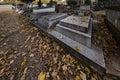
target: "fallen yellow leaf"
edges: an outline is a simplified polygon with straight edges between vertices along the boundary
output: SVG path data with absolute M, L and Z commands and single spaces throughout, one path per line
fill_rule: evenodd
M 86 74 L 81 71 L 80 78 L 83 80 L 87 80 L 86 75 Z
M 38 80 L 45 80 L 45 74 L 46 73 L 42 72 L 38 75 Z
M 26 62 L 26 59 L 22 61 L 21 66 L 21 67 L 25 66 Z
M 15 61 L 13 60 L 11 60 L 10 63 L 11 64 Z
M 28 68 L 25 68 L 22 76 L 20 80 L 25 80 L 25 78 L 27 71 Z
M 77 76 L 76 75 L 75 80 L 80 80 L 80 78 L 81 77 Z
M 80 70 L 81 68 L 79 64 L 77 67 L 77 70 Z
M 90 69 L 86 67 L 85 66 L 85 70 L 89 75 L 90 73 Z
M 76 51 L 80 51 L 81 49 L 81 48 L 77 46 L 74 48 Z
M 30 40 L 31 36 L 28 36 L 26 40 L 25 39 L 25 43 Z

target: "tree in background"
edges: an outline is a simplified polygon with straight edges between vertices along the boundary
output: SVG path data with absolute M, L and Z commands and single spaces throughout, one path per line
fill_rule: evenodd
M 41 0 L 39 0 L 38 3 L 38 7 L 41 7 L 42 5 L 42 4 Z
M 32 2 L 36 0 L 19 0 L 22 2 L 27 3 L 27 4 Z
M 90 5 L 91 4 L 91 0 L 85 0 L 85 5 Z

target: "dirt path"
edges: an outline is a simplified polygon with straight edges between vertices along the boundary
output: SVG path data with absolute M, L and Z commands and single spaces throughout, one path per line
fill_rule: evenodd
M 98 80 L 97 78 L 97 74 L 95 73 L 91 70 L 88 67 L 84 66 L 68 53 L 56 43 L 41 31 L 31 25 L 27 22 L 26 22 L 25 18 L 19 15 L 18 15 L 11 11 L 1 11 L 0 14 L 0 58 L 0 80 L 81 80 L 79 79 L 88 80 Z

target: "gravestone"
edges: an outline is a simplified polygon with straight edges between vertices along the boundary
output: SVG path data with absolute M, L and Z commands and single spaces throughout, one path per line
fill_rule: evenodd
M 57 13 L 59 14 L 53 13 L 55 14 L 48 15 L 41 17 L 37 23 L 32 23 L 42 30 L 48 35 L 52 38 L 64 48 L 69 51 L 72 55 L 81 60 L 88 65 L 93 69 L 97 71 L 99 71 L 99 73 L 104 74 L 105 70 L 105 66 L 103 53 L 102 49 L 99 48 L 95 46 L 96 48 L 91 47 L 91 42 L 92 26 L 92 22 L 90 16 L 86 16 L 82 17 L 78 16 L 73 16 L 73 15 L 66 18 L 60 15 L 62 15 L 65 13 Z M 48 23 L 53 22 L 57 20 L 60 23 L 56 25 L 58 26 L 57 27 L 51 31 L 48 31 L 50 27 L 49 26 L 50 24 Z M 81 49 L 80 50 L 76 50 L 75 48 L 77 47 Z M 61 19 L 60 17 L 64 18 L 65 19 Z M 88 26 L 84 26 L 84 24 L 86 25 Z M 74 21 L 75 23 L 71 22 Z M 72 20 L 70 19 L 73 18 Z M 44 20 L 45 22 L 42 21 Z M 67 21 L 68 20 L 70 21 Z
M 105 65 L 103 53 L 102 49 L 92 45 L 91 41 L 92 37 L 92 21 L 90 16 L 85 16 L 83 17 L 77 16 L 71 15 L 73 16 L 70 16 L 59 21 L 59 25 L 58 23 L 57 26 L 53 31 L 47 33 L 49 34 L 60 44 L 64 47 L 63 48 L 67 49 L 72 55 L 81 60 L 88 65 L 90 65 L 91 68 L 97 71 L 99 71 L 100 74 L 103 74 L 105 71 Z M 76 46 L 79 49 L 81 50 L 76 50 Z
M 63 34 L 64 35 L 65 35 L 72 39 L 85 45 L 89 47 L 91 47 L 91 40 L 92 28 L 92 24 L 91 20 L 89 16 L 79 17 L 81 16 L 77 16 L 71 15 L 73 16 L 70 16 L 60 21 L 56 28 L 56 32 L 57 31 Z
M 33 9 L 33 11 L 31 15 L 30 16 L 30 20 L 32 21 L 36 21 L 43 16 L 53 14 L 51 13 L 55 13 L 55 8 L 41 8 L 39 9 Z
M 80 6 L 80 10 L 79 15 L 82 16 L 89 16 L 90 14 L 90 10 L 91 12 L 90 7 L 91 6 L 87 5 L 85 6 Z
M 67 18 L 67 13 L 54 13 L 49 15 L 43 16 L 42 17 L 38 19 L 38 23 L 47 30 L 51 28 L 54 28 L 55 26 L 60 20 L 65 18 L 66 16 Z
M 43 16 L 53 14 L 53 12 L 48 12 L 44 13 L 36 13 L 35 15 L 33 12 L 30 16 L 30 21 L 36 21 L 34 22 L 39 21 L 37 20 Z
M 33 9 L 33 13 L 36 13 L 34 14 L 39 13 L 51 12 L 55 12 L 55 8 L 53 7 L 49 7 L 47 8 L 43 8 L 37 9 Z

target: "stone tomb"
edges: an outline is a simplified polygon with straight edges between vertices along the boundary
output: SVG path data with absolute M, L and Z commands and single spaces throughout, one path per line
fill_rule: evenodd
M 90 65 L 91 68 L 95 70 L 101 74 L 104 74 L 105 70 L 105 65 L 104 58 L 103 54 L 102 49 L 98 48 L 95 46 L 96 48 L 91 47 L 91 37 L 92 27 L 92 23 L 90 17 L 88 17 L 88 27 L 83 27 L 83 28 L 87 28 L 87 29 L 87 31 L 84 32 L 84 30 L 86 30 L 86 29 L 84 29 L 81 32 L 81 29 L 79 29 L 77 30 L 75 26 L 77 25 L 75 23 L 73 27 L 73 28 L 68 27 L 70 26 L 63 26 L 61 22 L 65 20 L 61 20 L 60 22 L 55 29 L 56 30 L 48 31 L 47 30 L 46 28 L 45 30 L 45 26 L 41 26 L 41 24 L 37 23 L 32 23 L 42 30 L 48 35 L 52 38 L 64 48 L 69 51 L 70 51 L 71 54 L 82 61 L 88 65 Z M 80 50 L 76 50 L 75 48 L 77 47 L 81 49 Z M 76 16 L 69 16 L 72 17 L 78 17 Z M 51 20 L 49 19 L 47 18 L 47 20 Z M 80 26 L 78 28 L 82 26 L 80 24 Z M 72 23 L 73 22 L 69 23 L 72 24 Z
M 62 45 L 66 50 L 70 51 L 71 54 L 82 61 L 88 65 L 90 65 L 91 68 L 97 71 L 101 74 L 103 75 L 105 71 L 105 63 L 102 49 L 96 46 L 91 43 L 92 35 L 91 37 L 92 33 L 92 18 L 91 20 L 90 16 L 82 16 L 84 17 L 77 16 L 71 15 L 73 16 L 70 16 L 60 21 L 59 22 L 59 23 L 55 29 L 56 30 L 54 30 L 50 32 L 47 33 L 49 34 L 54 38 L 55 38 L 56 41 L 58 41 L 58 43 Z M 81 50 L 76 50 L 76 47 L 80 49 Z
M 91 41 L 92 27 L 92 22 L 89 16 L 79 17 L 81 16 L 77 16 L 71 15 L 73 16 L 70 16 L 60 21 L 56 28 L 56 31 L 61 33 L 66 36 L 72 39 L 85 45 L 89 47 L 91 47 Z
M 34 9 L 33 10 L 32 14 L 30 16 L 30 20 L 32 21 L 36 21 L 43 16 L 53 14 L 51 13 L 55 13 L 55 8 L 50 7 L 52 8 L 48 7 L 46 8 Z
M 33 21 L 39 21 L 37 20 L 43 16 L 53 14 L 53 12 L 47 12 L 45 13 L 32 13 L 30 16 L 30 20 Z
M 89 4 L 88 6 L 81 6 L 80 9 L 79 15 L 82 16 L 89 16 L 90 14 L 90 10 L 91 12 Z
M 42 17 L 38 19 L 38 23 L 47 30 L 51 28 L 55 27 L 55 26 L 58 22 L 66 17 L 67 17 L 67 13 L 54 13 L 49 15 L 43 16 Z

